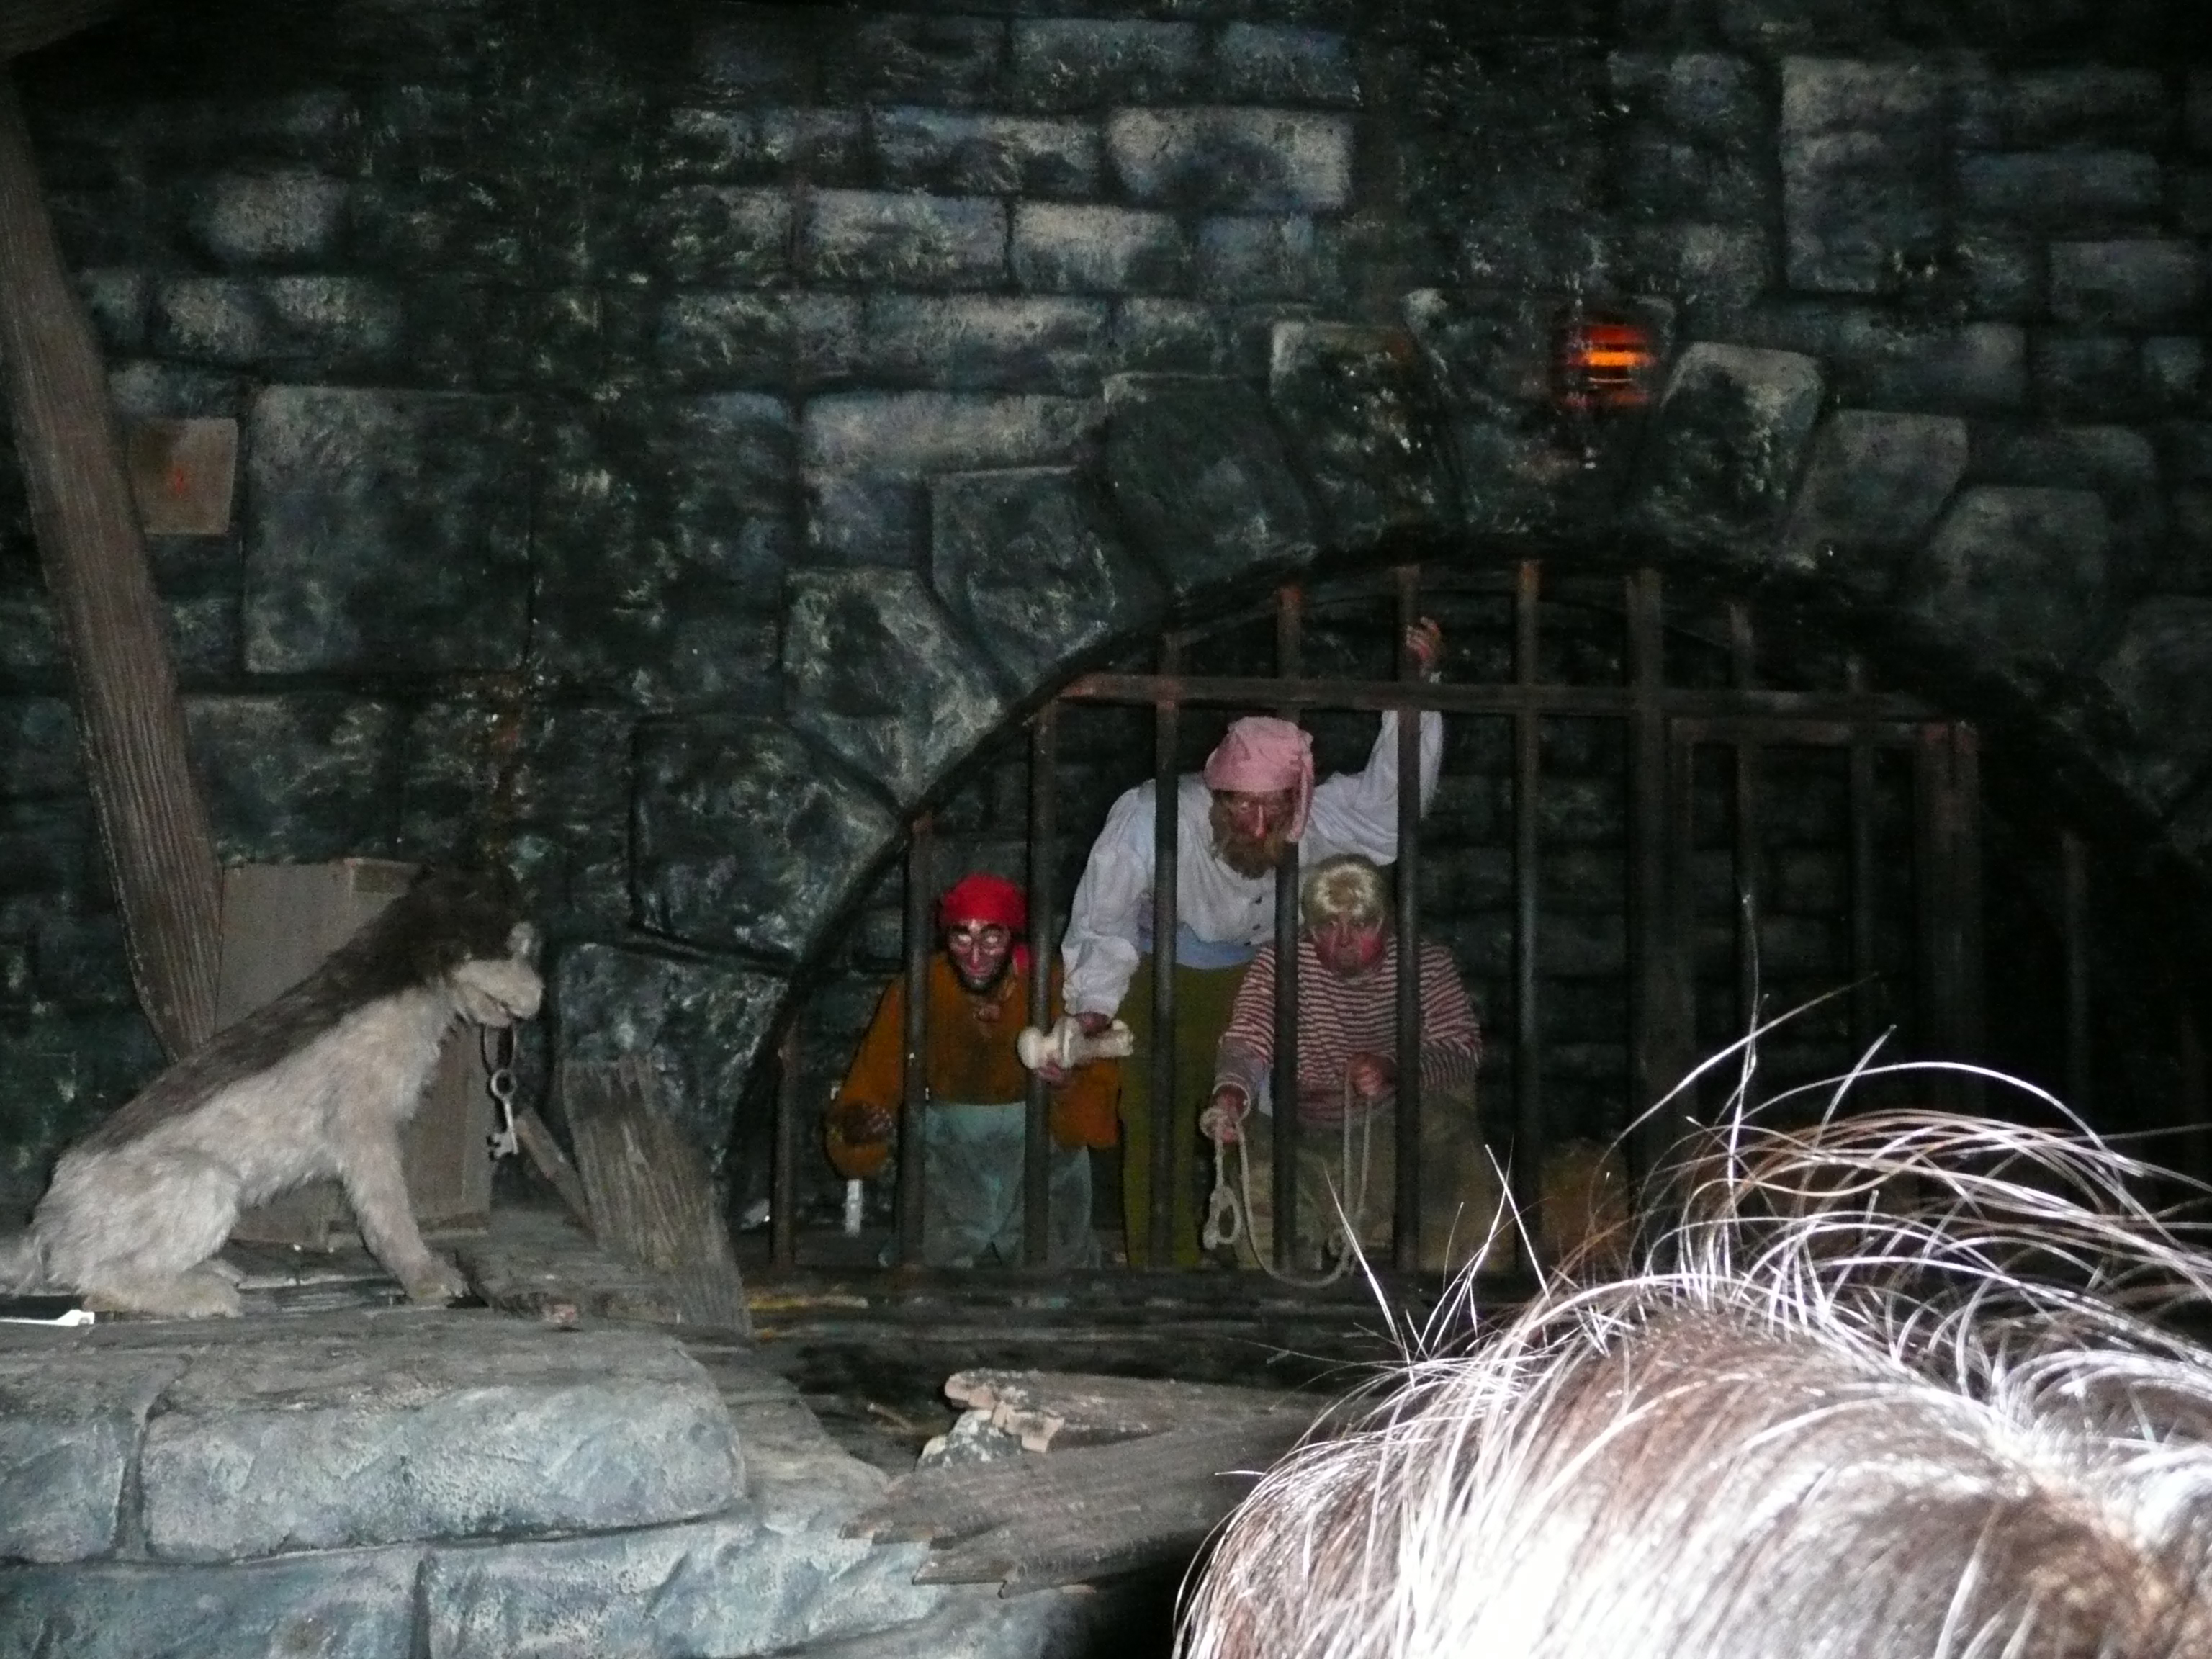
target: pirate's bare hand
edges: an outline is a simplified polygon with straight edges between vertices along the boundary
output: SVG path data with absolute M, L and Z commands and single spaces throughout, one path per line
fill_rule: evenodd
M 1346 1079 L 1354 1094 L 1364 1100 L 1376 1100 L 1389 1094 L 1395 1084 L 1395 1063 L 1382 1055 L 1371 1053 L 1360 1053 L 1353 1055 L 1346 1063 Z
M 834 1109 L 833 1124 L 847 1145 L 858 1146 L 878 1144 L 891 1139 L 895 1128 L 895 1119 L 889 1109 L 880 1104 L 857 1100 L 841 1101 Z
M 1222 1146 L 1234 1145 L 1241 1139 L 1241 1124 L 1249 1108 L 1243 1091 L 1225 1085 L 1214 1092 L 1212 1102 L 1200 1117 L 1200 1129 L 1207 1138 Z

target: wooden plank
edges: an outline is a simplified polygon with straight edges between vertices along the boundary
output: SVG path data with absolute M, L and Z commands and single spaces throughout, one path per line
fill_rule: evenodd
M 1010 1590 L 1084 1581 L 1188 1558 L 1245 1494 L 1259 1473 L 1299 1443 L 1309 1425 L 1299 1415 L 1288 1413 L 1205 1423 L 1128 1441 L 988 1464 L 939 1466 L 902 1478 L 846 1528 L 848 1534 L 883 1541 L 929 1540 L 936 1547 L 916 1576 L 916 1583 L 1004 1583 Z
M 115 885 L 130 971 L 148 1020 L 172 1059 L 190 1052 L 213 1033 L 220 951 L 221 880 L 208 814 L 193 777 L 163 614 L 152 586 L 100 355 L 53 234 L 12 80 L 0 70 L 0 366 L 41 560 L 72 677 L 80 735 L 106 860 Z
M 10 0 L 0 11 L 0 66 L 15 58 L 52 44 L 106 18 L 119 9 L 119 0 Z
M 658 1089 L 647 1054 L 633 1052 L 611 1063 L 567 1062 L 559 1075 L 562 1097 L 598 1241 L 617 1254 L 673 1278 L 684 1322 L 744 1331 L 750 1329 L 744 1291 L 717 1198 L 703 1156 L 672 1120 L 653 1104 Z

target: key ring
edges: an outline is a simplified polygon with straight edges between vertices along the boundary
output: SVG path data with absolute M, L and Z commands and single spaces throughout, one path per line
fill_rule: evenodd
M 516 1085 L 513 1066 L 514 1036 L 512 1027 L 502 1027 L 495 1036 L 489 1028 L 479 1028 L 479 1051 L 488 1068 L 487 1089 L 500 1112 L 503 1127 L 487 1139 L 490 1156 L 495 1161 L 514 1154 L 519 1149 L 514 1109 Z

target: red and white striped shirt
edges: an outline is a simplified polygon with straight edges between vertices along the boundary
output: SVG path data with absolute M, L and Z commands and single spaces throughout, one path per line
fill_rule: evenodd
M 1395 1060 L 1396 1054 L 1396 957 L 1395 939 L 1386 939 L 1384 955 L 1366 974 L 1343 977 L 1322 966 L 1310 939 L 1302 933 L 1298 944 L 1297 1070 L 1301 1123 L 1334 1126 L 1346 1114 L 1346 1073 L 1352 1057 L 1364 1052 Z M 1420 945 L 1421 1073 L 1424 1097 L 1443 1090 L 1472 1092 L 1480 1055 L 1480 1032 L 1452 958 L 1443 946 L 1425 939 Z M 1261 1100 L 1272 1065 L 1276 950 L 1272 943 L 1262 949 L 1248 967 L 1218 1050 L 1215 1086 L 1242 1090 L 1248 1102 Z

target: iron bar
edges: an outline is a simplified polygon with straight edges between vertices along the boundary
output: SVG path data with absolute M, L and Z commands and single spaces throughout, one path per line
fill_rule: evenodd
M 2063 1066 L 2067 1103 L 2080 1114 L 2091 1108 L 2089 914 L 2087 846 L 2075 830 L 2061 830 L 2058 846 L 2061 872 L 2061 927 L 2065 993 Z
M 1950 1060 L 1959 1036 L 1956 970 L 1949 731 L 1943 724 L 1924 726 L 1914 755 L 1915 824 L 1915 905 L 1918 920 L 1920 1043 L 1927 1056 Z M 1958 1107 L 1960 1092 L 1951 1078 L 1938 1073 L 1935 1085 L 1947 1106 Z
M 898 1141 L 897 1194 L 898 1260 L 903 1267 L 921 1265 L 925 1235 L 924 1123 L 927 1085 L 927 1003 L 931 958 L 935 945 L 931 921 L 933 819 L 925 812 L 914 820 L 908 842 L 904 899 L 903 1079 Z
M 1949 875 L 1955 897 L 1956 961 L 1960 1058 L 1978 1061 L 1984 1055 L 1984 959 L 1979 821 L 1978 732 L 1971 724 L 1951 722 L 1952 843 Z M 1979 1077 L 1969 1075 L 1961 1079 L 1966 1110 L 1979 1113 L 1985 1106 L 1985 1085 Z
M 1056 849 L 1056 797 L 1057 704 L 1048 702 L 1032 717 L 1031 726 L 1027 893 L 1030 965 L 1026 1015 L 1029 1024 L 1042 1030 L 1051 1023 L 1050 989 L 1057 943 L 1054 926 L 1053 880 Z M 1038 1073 L 1030 1072 L 1025 1083 L 1024 1219 L 1024 1262 L 1030 1269 L 1048 1266 L 1049 1234 L 1050 1105 L 1048 1084 Z
M 1875 1038 L 1879 1005 L 1876 980 L 1877 933 L 1875 746 L 1863 733 L 1853 732 L 1849 745 L 1846 798 L 1850 917 L 1850 1030 L 1853 1055 L 1864 1054 Z M 1847 684 L 1853 692 L 1864 690 L 1864 660 L 1853 653 L 1846 660 Z
M 1515 1133 L 1510 1186 L 1523 1235 L 1534 1243 L 1542 1239 L 1541 1180 L 1544 1148 L 1538 1008 L 1539 880 L 1537 797 L 1540 760 L 1540 718 L 1533 698 L 1516 711 L 1513 882 L 1516 908 L 1514 936 L 1516 993 Z M 1525 696 L 1537 685 L 1539 565 L 1531 560 L 1518 565 L 1515 601 L 1516 690 Z
M 1647 567 L 1627 576 L 1624 586 L 1630 684 L 1636 700 L 1631 730 L 1627 893 L 1630 961 L 1634 964 L 1630 1000 L 1632 1070 L 1631 1127 L 1626 1145 L 1632 1191 L 1645 1189 L 1664 1150 L 1649 1109 L 1673 1083 L 1672 1055 L 1663 1031 L 1668 959 L 1663 919 L 1666 897 L 1665 786 L 1667 751 L 1665 719 L 1660 705 L 1664 687 L 1663 596 L 1659 572 Z
M 1421 1029 L 1419 929 L 1420 718 L 1413 709 L 1397 711 L 1396 748 L 1397 779 L 1395 872 L 1397 975 L 1396 986 L 1396 1146 L 1394 1258 L 1397 1268 L 1410 1272 L 1421 1267 Z M 1395 568 L 1400 678 L 1411 682 L 1421 678 L 1419 662 L 1407 644 L 1407 635 L 1419 619 L 1419 567 L 1407 564 Z
M 1578 686 L 1552 684 L 1476 684 L 1268 678 L 1264 677 L 1170 676 L 1098 672 L 1083 676 L 1060 694 L 1071 701 L 1146 705 L 1170 697 L 1184 705 L 1369 710 L 1411 708 L 1456 714 L 1514 715 L 1527 711 L 1550 716 L 1623 717 L 1635 714 L 1639 693 L 1634 686 Z M 1715 689 L 1662 688 L 1659 706 L 1672 717 L 1768 716 L 1792 720 L 1910 721 L 1932 718 L 1929 705 L 1903 694 Z
M 1287 1272 L 1295 1267 L 1297 1238 L 1296 1186 L 1299 1135 L 1297 1024 L 1299 967 L 1299 852 L 1296 843 L 1285 848 L 1276 868 L 1274 935 L 1276 951 L 1273 1015 L 1273 1051 L 1271 1087 L 1273 1105 L 1273 1251 L 1277 1267 Z M 1285 678 L 1296 678 L 1302 672 L 1303 590 L 1292 584 L 1279 589 L 1276 618 L 1277 671 Z M 1296 708 L 1283 708 L 1280 717 L 1296 719 Z
M 1759 965 L 1759 927 L 1764 908 L 1760 879 L 1762 844 L 1758 806 L 1760 749 L 1756 740 L 1740 737 L 1733 747 L 1732 783 L 1735 896 L 1736 1019 L 1739 1034 L 1748 1034 L 1758 1024 Z M 1755 646 L 1748 610 L 1740 600 L 1728 605 L 1732 690 L 1740 692 L 1751 690 L 1755 675 Z
M 795 1007 L 783 1029 L 779 1045 L 779 1073 L 775 1109 L 770 1200 L 770 1261 L 776 1269 L 792 1268 L 796 1263 L 797 1170 L 800 1113 L 799 1015 Z
M 1155 795 L 1152 932 L 1153 954 L 1152 1053 L 1149 1057 L 1151 1088 L 1150 1206 L 1148 1265 L 1158 1269 L 1172 1265 L 1174 1240 L 1175 1091 L 1176 1085 L 1174 966 L 1176 962 L 1179 842 L 1177 750 L 1178 703 L 1174 690 L 1181 659 L 1181 641 L 1172 635 L 1163 637 L 1160 650 L 1162 690 L 1155 707 Z

